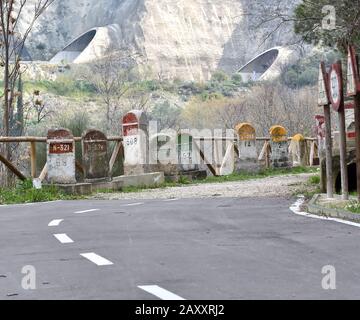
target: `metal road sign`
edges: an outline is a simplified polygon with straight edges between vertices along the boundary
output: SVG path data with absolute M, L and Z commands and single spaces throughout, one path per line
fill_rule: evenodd
M 342 82 L 341 65 L 337 64 L 333 64 L 330 71 L 329 85 L 330 95 L 330 99 L 332 106 L 335 111 L 339 111 L 340 108 L 342 104 Z
M 359 81 L 358 66 L 355 53 L 354 47 L 350 46 L 348 51 L 347 68 L 347 95 L 350 96 L 355 96 L 359 90 Z

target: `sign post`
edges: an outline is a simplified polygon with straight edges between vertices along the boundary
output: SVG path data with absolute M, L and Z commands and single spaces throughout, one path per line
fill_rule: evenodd
M 347 170 L 346 147 L 346 139 L 345 116 L 344 100 L 343 89 L 343 85 L 342 70 L 341 61 L 339 61 L 331 66 L 329 81 L 330 89 L 330 98 L 332 105 L 333 109 L 338 112 L 340 141 L 339 140 L 340 156 L 341 182 L 342 188 L 342 199 L 347 201 L 349 197 L 348 186 L 348 174 Z
M 353 46 L 349 46 L 348 50 L 347 73 L 347 96 L 350 96 L 354 97 L 354 107 L 355 129 L 356 155 L 356 161 L 357 183 L 357 192 L 359 202 L 360 200 L 360 86 L 359 71 L 359 67 L 357 59 L 355 52 L 355 48 Z
M 327 198 L 333 198 L 333 174 L 332 151 L 331 121 L 330 104 L 329 97 L 328 74 L 325 67 L 325 63 L 321 61 L 319 72 L 319 80 L 318 105 L 323 107 L 324 112 L 325 130 L 325 146 L 326 164 Z

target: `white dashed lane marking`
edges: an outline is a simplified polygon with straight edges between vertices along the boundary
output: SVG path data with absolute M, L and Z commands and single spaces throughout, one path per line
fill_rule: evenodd
M 92 252 L 90 253 L 85 253 L 79 254 L 83 257 L 89 260 L 95 264 L 99 266 L 113 265 L 113 263 L 105 258 Z
M 87 210 L 73 212 L 76 214 L 86 213 L 91 212 L 99 211 L 99 209 L 91 209 Z
M 140 203 L 134 203 L 122 205 L 123 206 L 138 206 L 144 204 L 143 202 L 138 202 Z
M 177 201 L 180 199 L 176 198 L 171 198 L 173 199 L 166 199 L 162 201 L 164 202 L 168 202 Z
M 161 299 L 162 300 L 185 300 L 185 299 L 175 294 L 156 285 L 149 285 L 145 286 L 139 286 L 137 287 Z
M 65 219 L 54 219 L 56 220 L 52 220 L 48 225 L 49 227 L 53 227 L 61 225 L 59 224 Z
M 69 237 L 65 234 L 54 234 L 54 236 L 57 240 L 63 244 L 73 243 L 74 241 Z

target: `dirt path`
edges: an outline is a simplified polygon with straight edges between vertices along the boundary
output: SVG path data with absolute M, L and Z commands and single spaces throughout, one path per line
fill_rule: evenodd
M 309 173 L 304 174 L 277 176 L 260 179 L 233 182 L 217 183 L 186 185 L 177 187 L 173 187 L 154 189 L 149 189 L 132 193 L 114 193 L 106 194 L 100 193 L 91 198 L 109 200 L 122 199 L 161 199 L 184 198 L 198 198 L 221 197 L 263 197 L 286 196 L 291 196 L 314 174 Z

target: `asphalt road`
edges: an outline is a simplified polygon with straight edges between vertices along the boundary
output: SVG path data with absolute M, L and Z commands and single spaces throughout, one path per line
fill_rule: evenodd
M 296 199 L 268 198 L 214 198 L 210 199 L 183 199 L 171 201 L 158 200 L 130 201 L 64 201 L 49 203 L 0 207 L 0 299 L 162 299 L 168 297 L 179 297 L 190 300 L 217 299 L 360 299 L 360 228 L 335 222 L 319 220 L 296 215 L 288 209 Z M 336 290 L 324 290 L 321 285 L 324 276 L 321 272 L 324 265 L 333 265 L 336 269 Z M 21 285 L 23 277 L 22 268 L 29 265 L 36 269 L 36 290 L 24 290 Z

